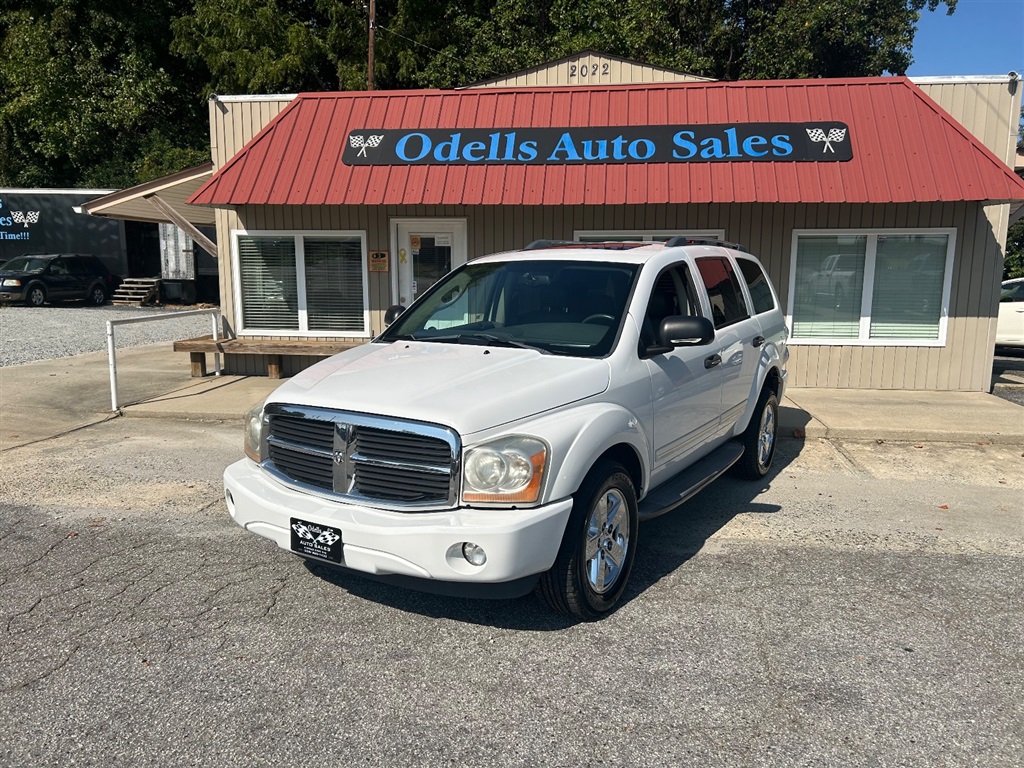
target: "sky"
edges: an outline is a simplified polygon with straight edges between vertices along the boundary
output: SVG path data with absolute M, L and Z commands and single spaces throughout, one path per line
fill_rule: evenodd
M 1024 75 L 1024 0 L 959 0 L 953 16 L 947 16 L 945 6 L 940 5 L 936 12 L 923 11 L 912 49 L 914 61 L 906 74 L 913 77 L 953 75 L 1004 75 L 1013 70 Z

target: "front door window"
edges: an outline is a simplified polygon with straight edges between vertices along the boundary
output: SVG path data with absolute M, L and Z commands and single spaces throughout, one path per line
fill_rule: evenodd
M 398 275 L 397 286 L 397 303 L 407 306 L 428 291 L 436 282 L 453 269 L 466 262 L 466 247 L 465 222 L 461 220 L 435 220 L 418 222 L 411 220 L 406 222 L 396 222 Z

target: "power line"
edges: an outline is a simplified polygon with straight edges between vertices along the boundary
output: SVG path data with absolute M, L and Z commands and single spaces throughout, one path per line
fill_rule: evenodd
M 400 33 L 393 31 L 378 23 L 374 24 L 376 29 L 384 31 L 389 34 L 393 35 L 413 44 L 431 51 L 439 56 L 452 55 L 436 49 L 419 41 L 405 36 Z M 498 77 L 502 77 L 506 75 L 484 68 L 482 72 Z

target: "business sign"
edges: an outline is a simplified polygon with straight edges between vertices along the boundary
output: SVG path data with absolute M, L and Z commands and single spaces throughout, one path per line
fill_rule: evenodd
M 389 272 L 389 251 L 368 251 L 368 272 Z
M 808 123 L 745 123 L 741 124 L 610 127 L 427 129 L 423 130 L 363 129 L 350 131 L 341 160 L 348 165 L 564 165 L 651 163 L 777 162 L 841 162 L 853 159 L 848 125 L 837 122 Z
M 14 210 L 14 204 L 6 208 L 4 200 L 0 197 L 0 240 L 9 240 L 22 241 L 31 239 L 31 225 L 37 224 L 40 219 L 40 210 Z

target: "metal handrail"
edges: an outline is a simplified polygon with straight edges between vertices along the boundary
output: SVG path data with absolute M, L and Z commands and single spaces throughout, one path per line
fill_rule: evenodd
M 212 337 L 215 342 L 220 338 L 218 332 L 220 323 L 218 322 L 221 317 L 219 309 L 201 309 L 157 314 L 145 317 L 110 320 L 106 321 L 107 345 L 111 395 L 111 411 L 118 411 L 118 399 L 115 338 L 114 333 L 114 326 L 156 321 L 166 319 L 203 315 L 211 315 Z M 214 359 L 216 376 L 221 376 L 220 354 L 215 352 Z

